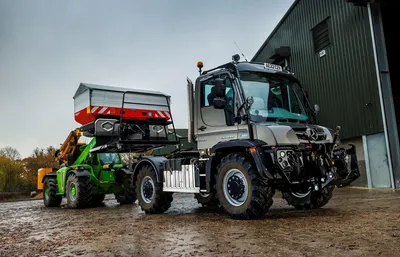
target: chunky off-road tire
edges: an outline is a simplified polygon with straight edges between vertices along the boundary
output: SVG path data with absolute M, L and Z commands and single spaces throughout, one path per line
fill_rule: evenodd
M 85 208 L 91 205 L 92 199 L 92 185 L 89 177 L 81 176 L 77 177 L 74 173 L 68 176 L 66 187 L 66 192 L 67 204 L 69 208 L 74 209 L 81 208 Z
M 288 204 L 294 207 L 299 210 L 304 210 L 315 209 L 320 208 L 324 206 L 329 202 L 333 195 L 333 191 L 335 187 L 334 185 L 330 185 L 319 191 L 312 191 L 311 189 L 307 192 L 301 193 L 297 193 L 290 191 L 286 191 L 282 192 L 282 198 L 286 200 Z
M 139 204 L 141 206 L 141 210 L 148 214 L 156 214 L 163 213 L 169 209 L 173 200 L 172 193 L 162 191 L 162 183 L 157 182 L 156 172 L 153 167 L 146 165 L 141 167 L 137 176 L 136 183 L 136 192 Z
M 273 196 L 275 191 L 264 182 L 260 177 L 256 168 L 256 166 L 252 158 L 236 154 L 230 154 L 222 159 L 220 163 L 217 167 L 216 186 L 217 197 L 220 205 L 233 219 L 252 219 L 260 217 L 266 214 L 266 213 L 273 203 Z
M 122 205 L 125 204 L 133 204 L 137 199 L 135 188 L 132 184 L 132 180 L 130 176 L 129 175 L 125 175 L 123 179 L 122 188 L 123 186 L 123 191 L 119 192 L 114 194 L 117 201 L 119 203 Z
M 204 207 L 209 207 L 213 208 L 218 207 L 218 200 L 215 193 L 212 192 L 207 194 L 202 193 L 198 193 L 194 194 L 194 197 L 197 201 L 200 204 Z
M 62 201 L 62 197 L 61 195 L 57 195 L 57 182 L 56 178 L 53 178 L 49 177 L 51 178 L 46 178 L 44 182 L 43 195 L 44 205 L 47 207 L 56 207 L 60 205 Z
M 102 205 L 105 198 L 105 194 L 101 194 L 97 195 L 92 195 L 92 205 L 95 206 L 100 206 Z

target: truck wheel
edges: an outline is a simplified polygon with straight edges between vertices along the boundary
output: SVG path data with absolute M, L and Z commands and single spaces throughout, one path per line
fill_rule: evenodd
M 92 205 L 95 206 L 101 206 L 101 205 L 104 200 L 105 196 L 105 194 L 101 194 L 99 195 L 92 195 Z
M 282 198 L 286 200 L 288 204 L 294 207 L 299 210 L 305 210 L 321 208 L 329 202 L 333 195 L 333 191 L 335 187 L 334 185 L 330 185 L 319 191 L 312 191 L 311 188 L 305 190 L 299 191 L 301 190 L 295 191 L 286 191 L 282 192 Z
M 56 207 L 60 205 L 62 201 L 62 197 L 61 195 L 57 195 L 57 182 L 56 178 L 46 178 L 44 182 L 43 195 L 44 205 L 47 207 Z
M 162 213 L 166 211 L 170 208 L 172 200 L 173 200 L 172 193 L 162 191 L 162 183 L 157 182 L 156 172 L 152 166 L 146 165 L 139 170 L 136 182 L 136 192 L 138 199 L 139 204 L 142 210 L 147 214 L 151 214 Z
M 218 200 L 215 193 L 210 193 L 206 194 L 202 193 L 196 193 L 195 192 L 194 197 L 197 201 L 200 204 L 204 207 L 217 207 L 218 205 Z
M 268 210 L 273 203 L 272 198 L 274 194 L 274 190 L 263 182 L 260 178 L 254 162 L 251 158 L 242 156 L 237 154 L 230 154 L 223 158 L 217 168 L 218 173 L 217 174 L 216 181 L 217 197 L 221 206 L 233 219 L 251 219 L 263 216 Z
M 125 204 L 133 204 L 137 199 L 135 189 L 132 185 L 132 180 L 129 175 L 125 175 L 123 179 L 123 185 L 122 183 L 123 191 L 119 192 L 114 194 L 116 199 L 118 203 L 122 205 Z
M 68 176 L 66 188 L 67 203 L 69 208 L 75 209 L 80 208 L 84 208 L 90 205 L 92 201 L 92 187 L 91 182 L 89 177 L 79 177 L 74 174 Z

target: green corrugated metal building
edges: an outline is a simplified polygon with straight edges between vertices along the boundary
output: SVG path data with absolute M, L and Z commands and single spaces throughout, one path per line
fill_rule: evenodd
M 400 95 L 391 85 L 397 81 L 397 75 L 391 75 L 389 68 L 393 58 L 394 33 L 389 33 L 388 24 L 394 22 L 394 14 L 388 0 L 296 0 L 254 56 L 252 61 L 273 63 L 288 67 L 298 77 L 309 94 L 312 102 L 320 105 L 319 123 L 335 128 L 339 124 L 342 128 L 341 136 L 344 142 L 353 142 L 358 148 L 358 156 L 363 177 L 357 182 L 360 186 L 400 188 L 399 154 L 399 143 L 397 126 L 396 109 L 400 109 L 394 100 Z

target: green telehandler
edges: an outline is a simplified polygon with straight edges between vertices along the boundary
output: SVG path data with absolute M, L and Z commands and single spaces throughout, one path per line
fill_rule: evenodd
M 43 182 L 43 197 L 45 206 L 49 207 L 60 206 L 63 196 L 66 196 L 68 208 L 81 208 L 91 206 L 99 206 L 103 201 L 106 194 L 114 194 L 117 201 L 121 204 L 133 204 L 136 200 L 136 196 L 135 192 L 131 186 L 131 179 L 128 167 L 124 163 L 121 154 L 117 153 L 90 153 L 90 151 L 96 144 L 96 139 L 94 136 L 88 144 L 76 142 L 82 133 L 77 130 L 71 132 L 64 145 L 70 146 L 69 147 L 58 150 L 56 155 L 61 164 L 60 169 L 56 170 L 46 168 L 39 171 L 38 179 Z M 67 155 L 67 160 L 62 159 Z

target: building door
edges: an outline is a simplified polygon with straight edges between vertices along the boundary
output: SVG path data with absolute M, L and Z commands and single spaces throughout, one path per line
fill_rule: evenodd
M 400 96 L 400 90 L 395 86 L 398 80 L 398 76 L 395 71 L 394 61 L 394 47 L 397 42 L 394 30 L 390 30 L 396 20 L 393 2 L 383 1 L 368 4 L 368 9 L 371 29 L 373 38 L 374 54 L 376 65 L 376 69 L 378 80 L 378 84 L 381 95 L 382 109 L 385 113 L 382 115 L 384 122 L 384 127 L 386 135 L 385 139 L 387 146 L 387 152 L 389 169 L 391 174 L 391 183 L 393 188 L 400 188 L 400 141 L 398 128 L 400 113 L 398 100 Z
M 367 154 L 366 163 L 369 167 L 368 178 L 369 183 L 369 187 L 374 188 L 388 188 L 392 187 L 390 171 L 389 170 L 388 161 L 387 150 L 384 137 L 384 133 L 378 133 L 376 134 L 368 135 L 364 138 L 365 150 Z

